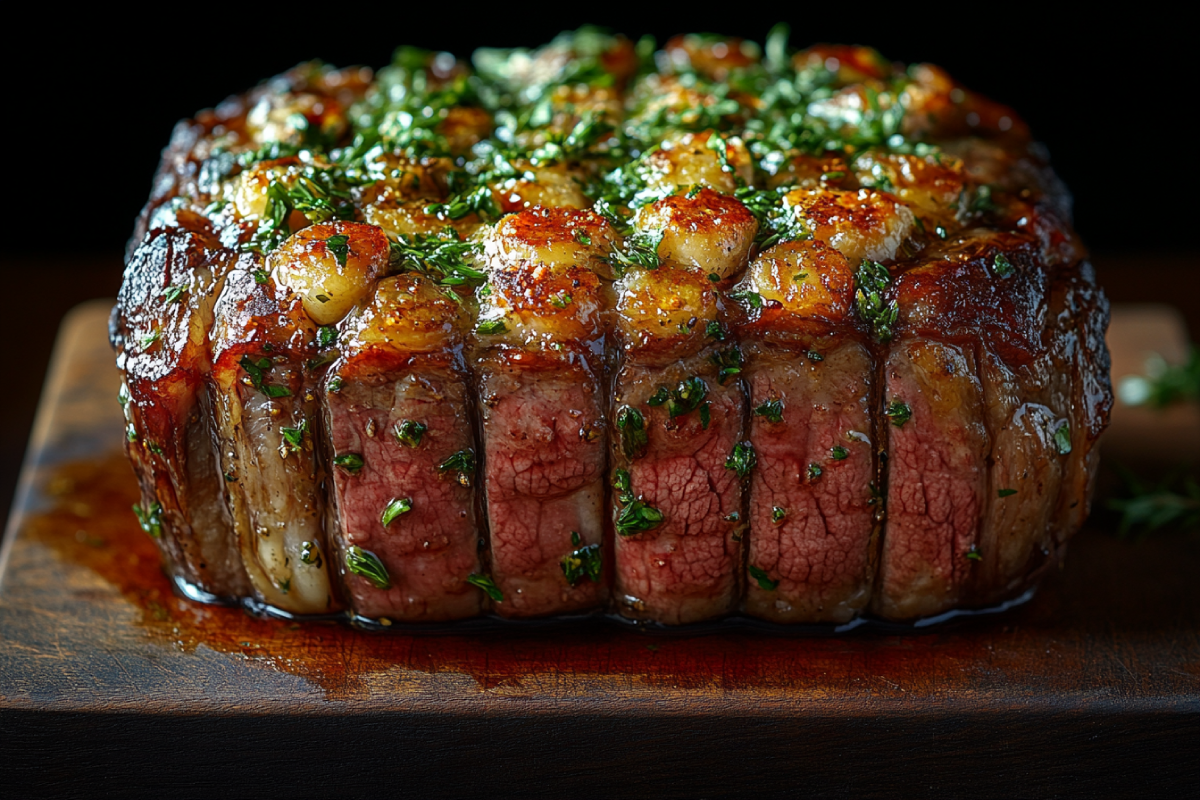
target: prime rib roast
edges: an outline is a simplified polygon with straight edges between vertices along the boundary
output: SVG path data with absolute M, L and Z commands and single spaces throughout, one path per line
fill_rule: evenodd
M 896 65 L 869 48 L 821 45 L 793 52 L 779 29 L 762 46 L 742 40 L 688 34 L 656 46 L 585 28 L 535 50 L 478 50 L 469 65 L 448 54 L 403 47 L 379 73 L 307 63 L 177 125 L 132 240 L 111 334 L 123 380 L 128 454 L 141 486 L 140 524 L 159 543 L 167 571 L 188 596 L 300 616 L 339 613 L 378 624 L 611 613 L 668 626 L 742 615 L 780 623 L 846 623 L 863 616 L 900 621 L 995 605 L 1025 592 L 1086 518 L 1110 396 L 1106 301 L 1071 225 L 1070 198 L 1019 116 L 926 64 Z

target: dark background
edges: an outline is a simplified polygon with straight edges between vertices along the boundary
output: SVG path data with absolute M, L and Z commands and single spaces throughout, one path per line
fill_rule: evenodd
M 32 228 L 5 249 L 11 254 L 44 255 L 47 235 L 62 253 L 95 254 L 119 250 L 148 191 L 151 175 L 175 121 L 306 59 L 318 58 L 337 65 L 383 66 L 397 44 L 412 43 L 465 56 L 478 46 L 537 46 L 561 31 L 606 16 L 591 3 L 589 13 L 507 13 L 488 20 L 447 4 L 443 12 L 394 10 L 377 19 L 352 19 L 336 14 L 288 16 L 280 7 L 260 19 L 249 12 L 242 35 L 195 15 L 165 16 L 148 32 L 102 31 L 80 20 L 54 37 L 51 48 L 26 41 L 25 69 L 32 79 L 31 132 L 7 122 L 5 136 L 15 136 L 7 170 L 10 185 L 20 185 Z M 1096 251 L 1141 250 L 1146 246 L 1148 210 L 1155 214 L 1153 247 L 1187 246 L 1187 222 L 1196 203 L 1180 202 L 1166 184 L 1172 152 L 1185 166 L 1196 115 L 1188 86 L 1195 71 L 1196 45 L 1182 21 L 1168 17 L 1130 21 L 1109 16 L 1052 18 L 998 12 L 1004 6 L 988 4 L 988 13 L 940 11 L 932 4 L 895 4 L 886 15 L 859 9 L 814 26 L 810 14 L 769 13 L 770 4 L 754 3 L 755 14 L 640 13 L 615 28 L 633 37 L 651 33 L 661 42 L 680 30 L 716 30 L 761 41 L 774 21 L 790 19 L 793 46 L 825 41 L 871 44 L 892 60 L 936 62 L 968 86 L 1016 108 L 1050 149 L 1058 172 L 1077 195 L 1077 229 Z M 53 210 L 86 209 L 65 219 Z
M 1181 299 L 1200 294 L 1195 271 L 1194 104 L 1195 44 L 1185 21 L 1154 9 L 1124 9 L 1119 16 L 1098 9 L 1059 17 L 1017 4 L 889 4 L 884 12 L 859 4 L 724 4 L 703 8 L 698 4 L 587 5 L 580 15 L 569 6 L 497 5 L 480 10 L 461 4 L 329 5 L 319 12 L 282 4 L 161 9 L 135 17 L 116 14 L 74 15 L 10 25 L 5 43 L 9 82 L 4 125 L 4 204 L 10 221 L 0 253 L 0 275 L 9 301 L 3 323 L 10 350 L 10 383 L 0 395 L 0 509 L 7 509 L 56 329 L 64 311 L 87 297 L 114 296 L 120 281 L 121 253 L 174 122 L 305 59 L 320 58 L 339 65 L 384 65 L 396 45 L 406 43 L 467 55 L 477 46 L 535 46 L 585 22 L 607 23 L 633 37 L 694 30 L 721 32 L 761 40 L 775 20 L 790 22 L 794 47 L 821 41 L 871 44 L 892 60 L 936 62 L 968 86 L 1016 108 L 1050 150 L 1054 165 L 1076 196 L 1077 228 L 1092 249 L 1103 280 L 1115 300 Z M 1198 329 L 1195 307 L 1187 307 L 1194 337 Z

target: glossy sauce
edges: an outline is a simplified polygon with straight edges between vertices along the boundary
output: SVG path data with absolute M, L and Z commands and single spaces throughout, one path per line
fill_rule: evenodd
M 705 625 L 671 629 L 632 625 L 600 616 L 540 622 L 514 622 L 495 618 L 425 626 L 390 626 L 389 635 L 376 635 L 331 621 L 300 621 L 247 614 L 242 608 L 197 603 L 179 596 L 162 570 L 158 550 L 129 510 L 138 492 L 124 456 L 114 453 L 106 458 L 66 464 L 48 476 L 42 491 L 51 502 L 47 510 L 29 516 L 18 536 L 49 547 L 62 562 L 64 572 L 87 570 L 116 588 L 126 603 L 137 609 L 137 624 L 150 642 L 188 653 L 204 648 L 245 659 L 260 667 L 296 675 L 319 685 L 330 699 L 358 696 L 370 690 L 368 675 L 396 670 L 467 675 L 483 691 L 502 691 L 535 675 L 562 674 L 617 677 L 651 688 L 682 689 L 717 685 L 727 690 L 795 689 L 809 680 L 812 667 L 871 683 L 871 673 L 905 673 L 923 681 L 939 674 L 953 682 L 954 670 L 979 659 L 994 635 L 1011 632 L 1013 624 L 1029 619 L 1038 604 L 1000 619 L 977 618 L 959 635 L 948 620 L 980 612 L 953 613 L 937 624 L 902 625 L 868 619 L 852 627 L 777 625 L 733 618 Z M 923 649 L 903 633 L 925 632 Z M 857 634 L 848 638 L 827 635 L 851 629 Z

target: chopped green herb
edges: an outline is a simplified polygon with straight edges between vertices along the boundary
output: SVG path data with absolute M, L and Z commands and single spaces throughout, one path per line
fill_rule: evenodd
M 365 463 L 361 454 L 355 453 L 348 453 L 335 456 L 333 460 L 334 465 L 343 469 L 350 474 L 355 474 L 361 470 Z
M 600 582 L 602 566 L 602 551 L 600 543 L 579 547 L 580 542 L 578 533 L 572 531 L 572 541 L 576 548 L 561 559 L 560 566 L 569 585 L 574 586 L 586 577 L 594 583 Z
M 652 407 L 660 406 L 666 402 L 669 399 L 670 395 L 668 391 L 665 387 L 659 387 L 647 401 L 647 404 Z
M 818 478 L 824 473 L 822 469 L 817 463 L 810 463 L 806 471 L 807 476 L 810 481 L 816 480 Z
M 151 346 L 159 341 L 161 337 L 161 329 L 155 328 L 151 333 L 140 338 L 140 345 L 143 349 L 147 349 Z
M 345 267 L 347 263 L 347 257 L 349 253 L 349 237 L 344 234 L 336 234 L 326 239 L 325 242 L 326 247 L 334 256 L 337 262 L 340 266 Z
M 151 441 L 146 441 L 146 447 L 153 453 L 161 456 L 163 452 L 162 448 L 155 442 Z
M 475 471 L 475 457 L 472 449 L 465 449 L 456 452 L 439 464 L 437 468 L 440 473 L 455 472 L 458 481 L 462 486 L 470 487 Z
M 336 360 L 338 354 L 334 351 L 327 351 L 307 360 L 305 364 L 305 369 L 311 372 Z
M 139 438 L 136 428 L 132 422 L 126 425 L 126 437 L 128 442 L 136 442 Z
M 787 510 L 781 507 L 775 506 L 772 511 L 772 521 L 775 523 L 779 523 L 787 516 Z
M 630 473 L 626 470 L 622 469 L 615 470 L 612 484 L 616 492 L 617 500 L 623 505 L 627 505 L 634 502 L 634 496 L 632 492 Z
M 259 269 L 252 272 L 255 283 L 261 285 L 269 282 L 270 276 L 267 271 Z
M 333 326 L 323 326 L 318 328 L 317 333 L 317 346 L 323 349 L 333 346 L 338 341 L 338 330 Z
M 721 276 L 716 273 L 710 273 L 706 276 L 710 282 L 718 282 L 721 280 Z
M 236 482 L 236 478 L 233 474 L 229 472 L 223 473 L 224 479 L 228 482 Z
M 1003 498 L 1008 497 L 1014 495 L 1018 493 L 1016 489 L 1005 488 L 1007 489 L 998 489 L 998 497 Z
M 566 308 L 572 301 L 571 295 L 565 292 L 560 291 L 549 298 L 550 303 L 557 308 L 562 309 Z
M 903 427 L 905 423 L 911 419 L 912 413 L 911 409 L 906 403 L 901 400 L 893 400 L 887 407 L 885 413 L 893 425 L 899 428 Z
M 479 243 L 464 241 L 453 228 L 446 228 L 441 233 L 427 235 L 421 234 L 403 235 L 390 243 L 390 258 L 392 269 L 398 272 L 414 272 L 426 275 L 441 286 L 479 286 L 485 283 L 486 275 L 468 264 L 481 249 Z
M 719 322 L 715 321 L 711 321 L 706 324 L 705 334 L 706 338 L 711 338 L 720 341 L 724 341 L 726 337 L 725 331 Z
M 181 301 L 182 296 L 188 289 L 184 286 L 171 285 L 166 288 L 162 294 L 164 301 L 168 304 L 173 304 Z
M 772 26 L 767 35 L 764 47 L 764 65 L 772 76 L 787 72 L 791 66 L 791 60 L 788 43 L 790 36 L 790 27 L 787 23 L 779 22 Z
M 273 363 L 270 358 L 262 357 L 257 360 L 248 355 L 243 355 L 239 362 L 239 364 L 249 377 L 254 388 L 273 398 L 291 396 L 291 391 L 285 386 L 269 384 L 265 384 L 265 373 L 271 370 Z
M 350 178 L 343 170 L 336 168 L 321 168 L 309 165 L 303 168 L 303 173 L 286 180 L 271 180 L 266 191 L 266 202 L 263 214 L 253 239 L 242 247 L 244 251 L 266 253 L 274 249 L 293 232 L 289 221 L 293 212 L 298 211 L 310 222 L 324 222 L 334 219 L 353 219 L 354 207 L 349 194 Z M 310 131 L 307 121 L 300 117 L 304 131 Z
M 993 199 L 993 190 L 991 186 L 986 184 L 978 185 L 975 199 L 972 205 L 972 210 L 976 212 L 981 212 L 993 210 L 995 206 Z
M 700 408 L 699 418 L 700 418 L 702 429 L 707 430 L 711 421 L 711 403 L 705 402 Z
M 764 402 L 754 410 L 754 414 L 774 423 L 782 422 L 783 401 L 777 399 Z
M 706 399 L 708 392 L 707 384 L 697 376 L 692 376 L 680 382 L 670 394 L 667 406 L 669 417 L 673 419 L 691 412 L 697 408 Z
M 819 362 L 823 361 L 823 356 L 817 351 L 810 350 L 805 353 L 808 359 L 813 362 Z
M 861 319 L 871 327 L 878 341 L 887 343 L 893 336 L 892 328 L 898 316 L 898 307 L 896 301 L 885 297 L 891 279 L 886 266 L 864 259 L 855 274 L 856 298 L 856 308 Z
M 661 511 L 648 505 L 642 499 L 637 499 L 624 507 L 618 516 L 615 524 L 617 532 L 621 535 L 626 537 L 657 528 L 663 522 L 664 516 Z
M 783 197 L 791 187 L 781 187 L 777 189 L 757 189 L 747 186 L 736 188 L 734 196 L 743 203 L 760 224 L 756 240 L 759 250 L 765 250 L 782 241 L 802 240 L 811 238 L 811 234 L 804 221 L 799 215 L 799 208 L 782 205 Z
M 492 320 L 482 320 L 477 327 L 477 332 L 482 335 L 492 335 L 507 332 L 507 325 L 503 319 L 494 319 Z
M 162 506 L 157 502 L 152 502 L 145 508 L 136 503 L 132 507 L 143 531 L 153 538 L 160 538 L 162 534 Z
M 728 143 L 715 130 L 710 136 L 706 144 L 707 148 L 715 151 L 723 171 L 728 172 L 733 171 L 728 160 Z
M 948 238 L 948 232 L 946 228 L 940 225 L 935 227 L 935 233 L 939 239 L 944 240 Z
M 592 243 L 591 237 L 582 230 L 575 230 L 573 236 L 574 240 L 586 246 L 590 246 Z
M 382 561 L 372 552 L 355 545 L 351 545 L 346 552 L 346 565 L 349 571 L 366 579 L 379 590 L 388 590 L 391 586 L 390 577 Z
M 743 356 L 739 347 L 735 346 L 713 354 L 710 359 L 718 368 L 718 384 L 723 385 L 728 378 L 741 372 L 743 361 Z
M 646 232 L 638 231 L 625 240 L 624 249 L 615 248 L 606 259 L 619 277 L 633 267 L 651 270 L 657 269 L 660 265 L 658 250 L 664 236 L 664 230 Z
M 756 455 L 752 444 L 748 441 L 743 441 L 735 444 L 733 451 L 724 464 L 725 468 L 735 471 L 742 480 L 747 477 L 756 464 Z
M 992 269 L 996 275 L 1002 278 L 1008 277 L 1014 273 L 1015 269 L 1007 257 L 1003 253 L 998 253 L 993 257 Z
M 322 560 L 319 547 L 317 544 L 311 541 L 304 541 L 301 546 L 300 555 L 300 559 L 303 564 L 311 566 L 320 566 Z
M 297 452 L 301 450 L 304 442 L 304 435 L 308 429 L 308 423 L 306 419 L 300 422 L 299 426 L 295 427 L 282 427 L 281 431 L 284 441 L 284 447 L 291 452 Z
M 411 498 L 394 498 L 388 502 L 381 514 L 381 523 L 386 527 L 397 518 L 402 515 L 411 511 L 413 506 Z
M 314 298 L 323 304 L 330 302 L 330 298 L 324 294 L 317 294 Z
M 473 573 L 466 579 L 468 583 L 484 591 L 487 596 L 494 602 L 503 602 L 503 594 L 491 577 L 483 574 Z
M 328 392 L 333 393 L 339 392 L 344 387 L 344 380 L 340 377 L 335 377 L 329 380 L 327 387 Z
M 729 298 L 740 303 L 744 303 L 750 307 L 757 309 L 762 309 L 764 302 L 762 295 L 756 292 L 750 291 L 738 291 L 727 293 Z
M 1053 435 L 1054 441 L 1058 451 L 1062 455 L 1069 454 L 1072 450 L 1072 443 L 1070 426 L 1068 422 L 1063 422 L 1055 431 Z
M 830 453 L 831 458 L 835 460 L 843 460 L 847 458 L 849 454 L 846 448 L 840 445 L 836 445 L 831 448 Z
M 485 222 L 494 220 L 500 216 L 501 212 L 495 201 L 494 197 L 490 188 L 485 185 L 452 197 L 447 202 L 431 204 L 425 207 L 424 212 L 443 220 L 458 221 L 472 214 L 476 214 Z
M 618 412 L 616 419 L 617 426 L 620 432 L 622 450 L 626 458 L 630 460 L 636 459 L 642 455 L 648 443 L 648 434 L 645 429 L 644 418 L 638 410 L 629 406 L 623 406 Z
M 973 543 L 965 554 L 965 557 L 970 560 L 977 561 L 981 561 L 983 557 L 976 544 Z
M 771 580 L 767 572 L 760 568 L 753 565 L 748 565 L 748 571 L 751 577 L 755 579 L 760 589 L 767 591 L 774 591 L 779 585 L 779 580 Z
M 397 423 L 393 427 L 393 434 L 398 444 L 405 445 L 412 448 L 417 448 L 420 444 L 424 434 L 427 430 L 427 426 L 421 422 L 405 419 Z

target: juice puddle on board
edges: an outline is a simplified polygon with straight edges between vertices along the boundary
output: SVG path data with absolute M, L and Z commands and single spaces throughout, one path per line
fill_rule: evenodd
M 202 646 L 316 682 L 332 698 L 360 697 L 370 693 L 370 676 L 409 672 L 466 674 L 483 691 L 517 694 L 576 693 L 588 686 L 658 688 L 669 691 L 799 693 L 853 691 L 895 695 L 936 684 L 951 690 L 980 668 L 997 669 L 994 640 L 1016 634 L 1022 609 L 999 618 L 969 620 L 967 625 L 914 637 L 873 633 L 821 638 L 760 635 L 752 630 L 707 630 L 700 633 L 650 636 L 597 619 L 558 623 L 543 627 L 494 625 L 461 633 L 363 632 L 338 623 L 254 618 L 240 608 L 204 605 L 177 596 L 162 570 L 157 545 L 139 527 L 130 507 L 138 500 L 135 480 L 122 454 L 105 458 L 62 465 L 41 484 L 50 509 L 27 518 L 20 536 L 50 547 L 68 570 L 90 570 L 112 586 L 136 609 L 136 623 L 143 637 L 186 653 Z M 93 592 L 80 603 L 111 603 L 115 600 Z M 121 614 L 95 614 L 96 619 L 121 619 Z

